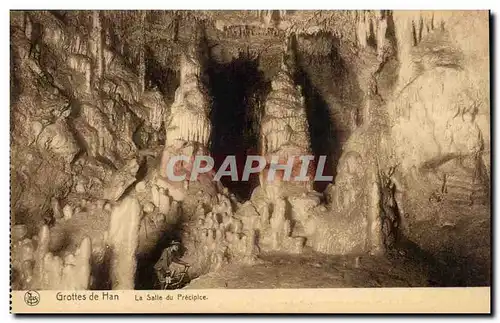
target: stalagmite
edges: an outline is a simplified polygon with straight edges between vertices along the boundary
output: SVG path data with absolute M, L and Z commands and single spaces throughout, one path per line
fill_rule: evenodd
M 308 123 L 306 115 L 305 108 L 299 88 L 293 83 L 293 67 L 287 65 L 291 62 L 283 60 L 280 71 L 272 81 L 271 85 L 272 89 L 268 96 L 264 106 L 263 119 L 261 127 L 261 137 L 264 144 L 262 153 L 269 161 L 272 156 L 277 156 L 282 157 L 286 160 L 290 156 L 311 155 L 309 146 L 310 140 L 308 130 Z M 287 56 L 292 57 L 296 56 L 290 44 L 287 44 L 288 48 Z M 292 173 L 297 173 L 300 169 L 301 164 L 294 163 L 294 168 Z M 260 184 L 265 186 L 265 182 Z
M 372 171 L 371 186 L 369 190 L 368 220 L 370 227 L 368 228 L 369 232 L 370 253 L 375 255 L 383 253 L 382 229 L 380 213 L 381 213 L 381 204 L 380 189 L 379 184 L 376 177 L 376 173 Z
M 160 213 L 164 214 L 168 214 L 170 207 L 170 197 L 168 196 L 163 188 L 159 188 L 158 193 L 158 208 Z
M 84 238 L 74 255 L 70 254 L 66 255 L 63 259 L 50 253 L 46 254 L 43 259 L 43 268 L 44 266 L 42 281 L 40 288 L 41 289 L 74 290 L 85 290 L 89 288 L 91 268 L 90 257 L 91 259 L 91 242 L 89 238 Z
M 171 107 L 171 110 L 166 127 L 166 141 L 167 139 L 166 147 L 175 145 L 177 140 L 189 141 L 196 141 L 196 134 L 206 128 L 210 129 L 210 123 L 208 117 L 210 107 L 208 103 L 208 99 L 205 95 L 206 92 L 200 78 L 200 70 L 201 71 L 197 44 L 193 44 L 181 58 L 181 83 L 176 91 L 175 100 Z M 200 142 L 206 147 L 207 143 L 203 137 L 204 141 Z
M 73 214 L 73 209 L 70 204 L 66 204 L 63 209 L 63 212 L 64 220 L 68 220 L 72 218 Z
M 50 232 L 48 226 L 43 226 L 40 231 L 37 237 L 15 241 L 13 251 L 16 252 L 13 261 L 15 268 L 20 271 L 20 282 L 17 283 L 25 289 L 30 290 L 85 290 L 89 288 L 90 276 L 91 240 L 87 237 L 84 238 L 74 253 L 68 253 L 62 258 L 49 252 Z
M 113 289 L 126 290 L 134 289 L 134 280 L 136 269 L 136 252 L 138 244 L 138 236 L 142 213 L 140 204 L 134 197 L 126 197 L 118 204 L 114 208 L 111 214 L 110 223 L 108 233 L 108 244 L 112 253 L 112 260 L 110 272 Z
M 54 217 L 57 219 L 59 219 L 63 217 L 63 210 L 62 210 L 58 199 L 54 197 L 51 200 L 52 209 Z

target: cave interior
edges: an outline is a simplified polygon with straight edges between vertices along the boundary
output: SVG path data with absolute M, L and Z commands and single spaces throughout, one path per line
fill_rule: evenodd
M 463 44 L 475 35 L 454 31 L 468 22 L 466 15 L 443 16 L 418 12 L 408 18 L 391 11 L 325 11 L 263 10 L 253 11 L 11 11 L 11 224 L 14 288 L 150 289 L 165 288 L 154 270 L 173 241 L 182 243 L 176 257 L 189 264 L 186 275 L 175 288 L 212 288 L 454 286 L 488 285 L 490 281 L 489 102 L 481 87 L 484 67 L 479 59 L 468 65 L 472 54 Z M 214 158 L 217 169 L 227 156 L 235 156 L 240 177 L 247 155 L 286 154 L 289 147 L 316 157 L 326 156 L 324 174 L 333 180 L 312 182 L 308 188 L 291 189 L 292 183 L 263 184 L 256 173 L 246 182 L 223 177 L 219 183 L 199 181 L 179 186 L 161 178 L 163 158 L 175 154 L 205 152 Z M 452 128 L 452 144 L 438 132 L 443 122 Z M 426 107 L 433 102 L 458 109 L 447 113 Z M 428 139 L 439 148 L 422 149 Z M 456 100 L 453 90 L 467 93 Z M 41 262 L 48 253 L 52 262 Z M 182 271 L 173 261 L 174 273 Z M 59 270 L 75 264 L 75 270 Z M 431 92 L 439 86 L 443 93 Z

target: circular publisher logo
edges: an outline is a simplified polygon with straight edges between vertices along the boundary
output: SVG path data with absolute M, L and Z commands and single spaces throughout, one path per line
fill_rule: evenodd
M 24 296 L 24 299 L 25 303 L 29 306 L 35 306 L 39 304 L 40 300 L 40 296 L 38 292 L 34 291 L 27 291 Z

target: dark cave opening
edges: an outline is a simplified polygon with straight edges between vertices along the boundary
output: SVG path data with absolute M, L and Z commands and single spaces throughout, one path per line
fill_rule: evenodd
M 169 247 L 173 241 L 181 241 L 182 223 L 180 222 L 163 232 L 152 250 L 148 252 L 137 255 L 137 267 L 135 277 L 135 290 L 146 290 L 161 289 L 154 267 L 159 260 L 165 248 Z M 186 251 L 181 249 L 179 255 L 179 257 Z
M 308 72 L 305 67 L 306 62 L 316 62 L 316 65 L 320 64 L 326 64 L 327 66 L 314 66 L 319 69 L 325 68 L 329 69 L 331 64 L 331 55 L 322 60 L 312 60 L 305 57 L 297 50 L 296 38 L 293 37 L 290 44 L 292 51 L 297 53 L 297 65 L 295 73 L 295 82 L 302 87 L 302 94 L 305 98 L 306 112 L 309 127 L 310 143 L 313 154 L 315 157 L 315 163 L 317 164 L 320 156 L 326 156 L 325 166 L 322 175 L 335 177 L 337 165 L 341 152 L 340 129 L 338 129 L 333 121 L 329 105 L 317 87 L 313 82 Z M 313 187 L 317 192 L 323 192 L 332 181 L 315 181 Z
M 340 147 L 334 146 L 334 143 L 340 145 L 335 139 L 334 126 L 332 122 L 328 105 L 315 87 L 314 87 L 305 73 L 301 73 L 300 78 L 305 96 L 307 118 L 308 118 L 311 147 L 317 163 L 320 156 L 326 156 L 326 161 L 323 173 L 324 176 L 331 176 L 335 177 L 336 169 L 336 161 L 332 158 L 336 152 L 340 153 Z M 331 181 L 315 181 L 313 186 L 316 191 L 323 192 Z
M 98 257 L 93 254 L 91 264 L 91 275 L 93 278 L 91 282 L 90 289 L 97 290 L 112 290 L 112 284 L 110 270 L 113 253 L 111 248 L 106 248 L 102 257 Z
M 215 166 L 217 170 L 228 155 L 234 155 L 236 159 L 239 180 L 241 178 L 247 155 L 258 155 L 260 128 L 260 118 L 262 102 L 270 88 L 270 83 L 265 80 L 263 72 L 259 70 L 259 60 L 241 51 L 239 57 L 228 63 L 222 64 L 217 62 L 213 59 L 209 62 L 207 70 L 209 80 L 209 90 L 213 100 L 211 119 L 212 124 L 211 145 L 211 151 L 215 161 Z M 222 177 L 220 182 L 239 198 L 245 200 L 249 199 L 254 188 L 258 186 L 258 177 L 256 174 L 247 181 L 232 181 L 229 176 Z
M 146 75 L 146 88 L 152 89 L 153 88 L 157 88 L 163 95 L 167 99 L 168 103 L 173 102 L 175 92 L 178 87 L 180 83 L 180 76 L 179 72 L 167 67 L 162 65 L 154 55 L 154 51 L 150 48 L 146 47 L 145 55 Z

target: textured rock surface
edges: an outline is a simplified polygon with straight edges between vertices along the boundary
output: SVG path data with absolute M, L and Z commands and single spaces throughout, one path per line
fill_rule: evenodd
M 89 288 L 91 269 L 91 242 L 89 238 L 85 237 L 73 253 L 66 252 L 63 257 L 55 255 L 49 251 L 50 235 L 48 226 L 43 226 L 35 240 L 27 238 L 21 240 L 21 236 L 17 236 L 13 241 L 12 251 L 13 257 L 11 260 L 15 270 L 14 275 L 20 275 L 16 281 L 15 289 L 50 290 L 84 290 Z
M 255 269 L 254 279 L 277 286 L 296 286 L 259 278 L 283 269 L 289 279 L 311 286 L 311 282 L 288 272 L 287 268 L 329 260 L 335 272 L 314 268 L 313 273 L 336 282 L 332 286 L 486 285 L 490 283 L 490 120 L 488 12 L 308 11 L 167 11 L 163 12 L 115 11 L 17 11 L 11 13 L 11 211 L 14 288 L 157 288 L 153 267 L 166 247 L 175 240 L 182 243 L 180 258 L 190 264 L 190 279 L 210 272 L 208 284 L 221 286 L 220 276 L 240 277 Z M 281 163 L 288 155 L 309 155 L 326 158 L 324 174 L 333 176 L 333 181 L 289 183 L 281 179 L 266 183 L 267 168 L 259 174 L 260 181 L 234 183 L 213 181 L 214 172 L 201 173 L 196 180 L 189 180 L 196 155 L 213 155 L 216 164 L 228 154 L 236 154 L 237 163 L 249 154 L 265 156 L 270 161 L 275 154 Z M 406 273 L 391 278 L 382 273 L 362 274 L 369 267 L 406 269 L 421 264 L 425 277 Z M 173 181 L 166 178 L 166 166 L 171 156 L 189 156 L 175 171 L 188 174 L 188 180 Z M 341 267 L 342 260 L 368 256 L 362 270 Z M 234 287 L 258 287 L 260 283 L 245 282 Z M 301 168 L 295 163 L 292 177 Z

